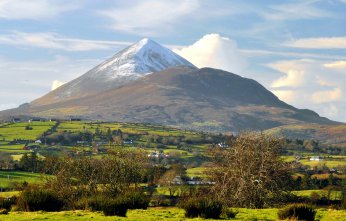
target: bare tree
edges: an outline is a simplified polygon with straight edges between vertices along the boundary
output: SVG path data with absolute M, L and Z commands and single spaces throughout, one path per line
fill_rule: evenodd
M 208 174 L 211 180 L 216 181 L 212 189 L 213 196 L 227 204 L 233 206 L 255 208 L 262 208 L 271 204 L 281 199 L 282 194 L 284 193 L 287 186 L 287 182 L 290 178 L 289 167 L 280 157 L 279 152 L 279 148 L 283 146 L 283 141 L 260 133 L 242 133 L 237 138 L 231 140 L 229 148 L 217 148 L 212 151 L 214 166 Z

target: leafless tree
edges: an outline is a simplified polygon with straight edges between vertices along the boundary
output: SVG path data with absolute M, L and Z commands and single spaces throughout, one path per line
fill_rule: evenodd
M 287 182 L 290 178 L 290 171 L 288 165 L 280 158 L 279 149 L 283 145 L 283 141 L 266 135 L 262 133 L 249 132 L 241 134 L 235 139 L 231 140 L 229 148 L 216 148 L 211 151 L 214 163 L 213 167 L 208 174 L 211 180 L 216 181 L 212 189 L 213 196 L 231 206 L 254 208 L 262 208 L 270 205 L 280 200 L 287 186 Z

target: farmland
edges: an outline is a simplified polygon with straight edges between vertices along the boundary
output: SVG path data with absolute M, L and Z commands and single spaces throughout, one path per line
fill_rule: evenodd
M 26 182 L 32 184 L 42 183 L 41 182 L 42 174 L 36 173 L 26 172 L 14 171 L 16 172 L 8 171 L 0 171 L 0 187 L 3 188 L 8 188 L 14 183 L 20 183 Z
M 0 192 L 0 197 L 18 196 L 26 185 L 39 187 L 44 181 L 43 177 L 46 172 L 46 162 L 51 163 L 50 159 L 61 160 L 61 165 L 71 162 L 65 159 L 87 159 L 102 166 L 107 158 L 118 151 L 144 152 L 144 155 L 156 169 L 130 186 L 141 186 L 148 195 L 149 191 L 152 198 L 148 210 L 129 210 L 126 218 L 105 217 L 101 212 L 93 212 L 86 210 L 55 212 L 26 212 L 12 211 L 9 215 L 1 216 L 0 220 L 29 220 L 38 219 L 61 220 L 89 220 L 92 216 L 94 220 L 158 220 L 162 219 L 171 220 L 190 220 L 184 217 L 184 210 L 177 207 L 177 203 L 181 197 L 194 191 L 194 185 L 189 185 L 187 181 L 200 181 L 205 189 L 204 184 L 211 180 L 209 171 L 212 165 L 213 150 L 221 150 L 229 148 L 228 142 L 234 138 L 230 136 L 182 130 L 174 128 L 147 124 L 115 123 L 76 121 L 63 121 L 61 122 L 28 122 L 3 124 L 0 128 L 0 155 L 7 159 L 1 163 L 3 168 L 0 172 L 0 188 L 6 192 Z M 294 140 L 287 142 L 283 148 L 280 158 L 288 164 L 294 165 L 293 180 L 295 189 L 292 193 L 304 202 L 312 202 L 311 196 L 315 197 L 313 202 L 321 203 L 340 202 L 343 198 L 342 187 L 345 176 L 346 156 L 342 155 L 339 146 L 337 154 L 323 151 L 331 147 L 319 146 L 312 141 Z M 260 209 L 254 209 L 236 208 L 237 214 L 235 220 L 276 220 L 278 208 Z M 316 217 L 320 220 L 340 220 L 345 214 L 345 210 L 327 210 L 319 207 Z M 322 161 L 310 161 L 311 156 L 320 156 Z M 109 186 L 96 183 L 98 190 Z M 87 177 L 81 177 L 80 180 L 89 180 L 95 175 Z M 137 163 L 130 160 L 128 167 Z M 174 185 L 166 179 L 176 180 Z M 80 161 L 78 165 L 88 161 Z M 113 169 L 109 166 L 105 171 Z M 86 168 L 92 168 L 91 164 Z M 79 186 L 84 188 L 85 184 Z

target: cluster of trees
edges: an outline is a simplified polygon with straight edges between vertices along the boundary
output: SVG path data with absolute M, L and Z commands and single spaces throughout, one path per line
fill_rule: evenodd
M 3 152 L 1 153 L 0 154 L 0 170 L 18 170 L 30 172 L 43 172 L 44 164 L 44 160 L 40 159 L 36 153 L 34 152 L 29 153 L 24 153 L 22 157 L 19 162 L 13 160 L 12 156 L 9 153 Z
M 140 188 L 139 182 L 142 182 L 146 171 L 149 166 L 145 153 L 141 151 L 130 151 L 118 149 L 113 151 L 109 151 L 102 159 L 98 159 L 89 157 L 80 157 L 76 158 L 70 157 L 65 157 L 58 160 L 51 158 L 46 162 L 47 173 L 54 175 L 47 178 L 45 184 L 45 188 L 51 190 L 61 198 L 66 200 L 70 204 L 76 203 L 79 199 L 92 196 L 99 194 L 114 197 L 124 193 L 131 189 L 136 189 Z
M 91 143 L 91 142 L 93 138 L 93 134 L 91 132 L 85 131 L 87 132 L 75 132 L 77 133 L 71 132 L 59 132 L 53 133 L 44 137 L 45 142 L 48 144 L 60 144 L 66 146 L 71 146 L 76 145 L 77 141 L 81 141 L 89 143 Z
M 305 151 L 317 153 L 322 153 L 334 155 L 346 155 L 346 148 L 342 147 L 332 146 L 323 144 L 318 141 L 314 140 L 310 140 L 296 139 L 294 140 L 286 139 L 286 145 L 285 152 L 293 154 L 295 150 L 296 151 Z
M 319 179 L 310 174 L 306 173 L 305 172 L 304 176 L 299 176 L 295 179 L 293 180 L 294 184 L 294 190 L 308 190 L 319 189 L 323 189 L 327 187 L 333 188 L 335 190 L 340 190 L 342 189 L 342 185 L 343 179 L 337 176 L 333 175 L 333 173 L 329 173 L 328 177 L 323 178 L 319 178 Z

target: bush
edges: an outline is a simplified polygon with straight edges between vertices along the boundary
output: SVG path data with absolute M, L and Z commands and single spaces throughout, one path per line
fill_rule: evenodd
M 193 198 L 186 201 L 182 201 L 179 203 L 179 207 L 184 209 L 185 211 L 185 216 L 188 218 L 192 218 L 199 217 L 209 219 L 207 218 L 219 219 L 222 212 L 222 204 L 219 202 L 204 198 Z
M 51 212 L 56 211 L 60 211 L 64 205 L 64 202 L 61 200 L 51 192 L 47 190 L 39 189 L 29 189 L 24 191 L 23 191 L 21 195 L 20 196 L 20 202 L 21 200 L 20 206 L 24 208 L 21 208 L 26 211 L 37 211 L 41 210 Z
M 105 204 L 106 205 L 108 202 L 110 200 L 103 196 L 96 196 L 98 197 L 94 197 L 87 199 L 87 203 L 86 207 L 90 209 L 92 211 L 102 211 Z
M 7 215 L 8 214 L 8 210 L 6 209 L 0 209 L 0 215 Z
M 224 210 L 223 208 L 222 214 L 221 216 L 226 219 L 228 219 L 235 218 L 238 213 L 238 211 L 235 211 L 230 208 L 225 208 Z
M 278 216 L 280 220 L 291 219 L 303 220 L 312 221 L 314 220 L 316 212 L 311 206 L 304 204 L 292 204 L 283 208 L 278 211 Z
M 149 207 L 150 198 L 143 193 L 141 192 L 128 192 L 130 193 L 126 193 L 123 197 L 122 195 L 123 200 L 127 202 L 129 206 L 128 210 L 129 209 L 147 209 L 148 205 Z
M 16 202 L 16 198 L 14 195 L 13 197 L 5 198 L 0 197 L 0 209 L 3 209 L 10 210 L 13 204 L 14 205 Z
M 199 216 L 201 214 L 199 202 L 198 201 L 194 199 L 190 199 L 190 200 L 183 202 L 179 202 L 178 206 L 183 209 L 185 210 L 185 217 L 188 218 L 195 218 Z
M 110 200 L 103 205 L 103 212 L 105 216 L 119 216 L 126 217 L 126 214 L 129 206 L 127 202 L 120 198 L 114 200 Z

